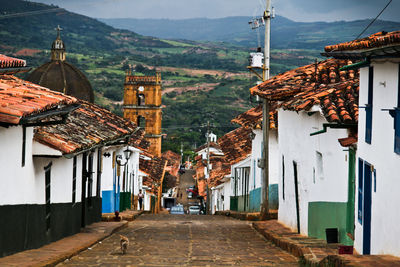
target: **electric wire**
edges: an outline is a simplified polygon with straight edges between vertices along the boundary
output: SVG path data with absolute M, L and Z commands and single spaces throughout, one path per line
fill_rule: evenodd
M 385 6 L 373 20 L 369 23 L 355 39 L 349 42 L 349 44 L 353 43 L 354 42 L 360 38 L 368 29 L 380 16 L 392 2 L 394 0 L 389 0 L 389 1 Z M 338 49 L 334 49 L 330 52 L 333 52 L 337 50 Z
M 394 0 L 390 0 L 386 5 L 380 12 L 366 27 L 357 37 L 356 39 L 359 39 L 371 25 L 375 22 L 386 9 L 391 3 Z
M 2 15 L 0 15 L 0 20 L 3 19 L 18 17 L 22 17 L 26 16 L 37 15 L 42 14 L 55 12 L 60 11 L 65 11 L 65 9 L 61 8 L 54 8 L 52 9 L 48 9 L 42 10 L 32 11 L 17 13 Z

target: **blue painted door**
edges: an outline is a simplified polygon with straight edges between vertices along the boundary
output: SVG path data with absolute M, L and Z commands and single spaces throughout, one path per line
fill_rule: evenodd
M 372 193 L 372 178 L 371 165 L 368 163 L 364 161 L 364 186 L 363 203 L 364 201 L 363 210 L 363 254 L 366 255 L 370 254 L 371 242 L 371 215 Z M 362 177 L 359 178 L 362 179 Z

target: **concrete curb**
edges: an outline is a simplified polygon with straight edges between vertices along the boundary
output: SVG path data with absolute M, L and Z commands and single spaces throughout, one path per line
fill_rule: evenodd
M 318 239 L 301 235 L 293 232 L 289 229 L 275 220 L 268 221 L 256 222 L 252 223 L 253 228 L 267 239 L 279 247 L 295 256 L 300 258 L 300 262 L 301 266 L 341 267 L 354 267 L 358 266 L 369 267 L 373 267 L 400 266 L 400 258 L 388 255 L 338 255 L 338 248 L 339 244 L 327 244 L 325 240 Z
M 23 251 L 6 257 L 0 258 L 0 266 L 16 266 L 20 267 L 25 266 L 54 266 L 76 255 L 101 241 L 127 226 L 128 222 L 126 221 L 122 221 L 120 222 L 107 223 L 103 222 L 95 223 L 87 227 L 81 232 L 43 246 L 37 249 Z
M 144 211 L 124 211 L 119 214 L 121 218 L 121 220 L 129 221 L 133 221 L 137 219 L 138 217 L 144 213 Z M 115 222 L 115 214 L 113 213 L 104 213 L 106 214 L 102 214 L 102 221 L 105 222 Z
M 77 248 L 72 252 L 66 253 L 65 255 L 58 257 L 50 262 L 42 266 L 49 267 L 50 267 L 60 263 L 74 256 L 100 242 L 110 236 L 116 232 L 117 232 L 128 226 L 128 221 L 121 221 L 122 224 L 119 226 L 106 233 L 100 235 L 97 239 L 92 241 Z
M 281 226 L 280 232 L 279 232 L 261 227 L 261 223 L 253 223 L 252 225 L 254 229 L 266 238 L 277 246 L 295 256 L 300 258 L 300 261 L 303 266 L 320 266 L 321 262 L 327 257 L 331 255 L 333 256 L 337 254 L 337 244 L 331 245 L 326 244 L 323 240 L 302 236 L 296 233 L 292 232 L 287 228 Z M 272 223 L 279 224 L 273 221 Z M 333 265 L 336 266 L 341 266 L 339 265 Z
M 252 212 L 254 213 L 246 212 L 227 211 L 219 211 L 215 212 L 215 215 L 232 217 L 233 218 L 241 220 L 250 221 L 260 221 L 260 213 L 258 212 Z M 277 213 L 271 213 L 271 219 L 277 219 Z

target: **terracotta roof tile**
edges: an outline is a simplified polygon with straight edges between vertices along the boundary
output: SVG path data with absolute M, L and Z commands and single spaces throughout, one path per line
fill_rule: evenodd
M 326 46 L 325 48 L 325 52 L 344 51 L 350 51 L 370 49 L 375 48 L 379 48 L 392 45 L 400 45 L 400 31 L 395 31 L 393 32 L 379 32 L 365 38 L 359 39 L 352 41 L 334 45 Z
M 21 119 L 22 118 L 49 110 L 54 109 L 63 104 L 68 105 L 77 102 L 77 99 L 73 97 L 67 96 L 61 93 L 52 91 L 51 90 L 29 82 L 23 80 L 11 75 L 0 75 L 0 122 L 15 124 L 19 124 Z
M 219 161 L 214 161 L 216 162 L 212 164 L 212 169 L 210 173 L 210 177 L 208 181 L 210 187 L 214 187 L 219 185 L 223 183 L 222 179 L 226 176 L 230 174 L 231 170 L 231 165 L 228 163 L 222 158 L 220 158 Z
M 65 124 L 37 127 L 35 129 L 34 140 L 49 146 L 66 154 L 79 152 L 79 151 L 90 148 L 101 143 L 107 143 L 122 137 L 131 135 L 137 127 L 130 121 L 116 115 L 105 109 L 93 104 L 80 100 L 81 107 L 70 113 Z
M 24 60 L 19 59 L 6 56 L 2 54 L 0 54 L 0 68 L 13 68 L 22 67 L 26 67 L 26 61 Z
M 249 127 L 253 129 L 262 127 L 263 111 L 262 105 L 258 105 L 258 106 L 251 109 L 239 115 L 235 118 L 230 121 L 233 123 L 235 123 L 240 125 L 244 127 Z M 270 129 L 277 129 L 278 124 L 276 106 L 277 108 L 277 105 L 274 101 L 270 106 Z
M 169 150 L 165 152 L 160 156 L 168 161 L 168 165 L 176 165 L 176 164 L 180 165 L 181 157 L 179 154 L 172 152 L 174 151 Z
M 219 145 L 220 144 L 218 144 L 214 142 L 210 142 L 210 148 L 213 147 L 211 148 L 221 149 Z M 195 152 L 198 152 L 206 148 L 207 148 L 207 144 L 205 144 L 201 146 L 196 149 Z
M 148 175 L 147 177 L 144 177 L 143 184 L 149 187 L 153 193 L 157 192 L 164 174 L 165 174 L 165 170 L 167 162 L 167 160 L 165 159 L 153 156 L 151 160 L 147 160 L 140 158 L 139 161 L 139 168 L 140 170 Z M 155 186 L 157 182 L 158 186 Z
M 167 160 L 167 171 L 168 171 L 170 175 L 175 176 L 175 177 L 178 176 L 178 172 L 181 164 L 181 155 L 177 154 L 170 150 L 166 151 L 167 152 L 162 153 L 161 157 Z
M 226 134 L 217 140 L 220 145 L 227 163 L 232 165 L 239 162 L 247 157 L 251 153 L 252 145 L 252 140 L 250 136 L 252 131 L 253 130 L 249 128 L 241 127 Z
M 149 141 L 145 139 L 145 130 L 142 128 L 139 129 L 139 130 L 132 134 L 129 143 L 130 145 L 143 151 L 147 151 L 148 150 L 150 146 L 150 142 Z
M 351 63 L 351 61 L 345 60 L 329 59 L 319 63 L 316 68 L 316 64 L 312 64 L 295 69 L 276 76 L 258 86 L 254 87 L 250 89 L 252 94 L 256 94 L 269 99 L 277 101 L 281 101 L 278 107 L 290 110 L 299 111 L 303 110 L 307 111 L 316 105 L 320 106 L 326 118 L 329 122 L 346 123 L 356 123 L 358 120 L 358 105 L 359 77 L 358 73 L 352 70 L 344 71 L 338 70 L 342 67 Z M 317 68 L 317 75 L 314 73 Z

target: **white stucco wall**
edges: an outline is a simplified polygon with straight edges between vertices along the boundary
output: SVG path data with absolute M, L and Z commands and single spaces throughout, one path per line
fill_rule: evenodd
M 117 155 L 123 155 L 123 150 L 125 150 L 127 146 L 111 146 L 103 149 L 103 153 L 110 153 L 110 157 L 103 157 L 103 166 L 102 181 L 101 190 L 113 190 L 114 171 L 113 166 L 113 152 Z M 128 170 L 128 176 L 130 177 L 131 174 L 133 174 L 134 190 L 135 195 L 137 195 L 138 191 L 141 187 L 141 184 L 139 184 L 139 152 L 141 151 L 133 147 L 128 147 L 132 152 L 129 160 L 127 164 Z M 121 169 L 120 185 L 122 189 L 122 180 L 124 167 L 120 167 Z M 130 189 L 133 186 L 129 180 L 129 182 Z
M 294 230 L 297 230 L 297 226 L 295 198 L 294 171 L 293 161 L 297 162 L 300 216 L 301 234 L 308 234 L 308 202 L 315 201 L 346 202 L 347 200 L 348 169 L 347 154 L 343 149 L 338 142 L 338 138 L 344 138 L 348 136 L 347 130 L 341 129 L 332 129 L 328 128 L 327 132 L 314 136 L 310 136 L 310 133 L 315 132 L 322 129 L 322 124 L 327 122 L 323 116 L 318 112 L 311 116 L 304 112 L 298 112 L 286 111 L 279 109 L 278 113 L 279 123 L 278 133 L 279 139 L 279 205 L 278 220 L 285 224 Z M 317 170 L 317 152 L 322 153 L 323 176 L 315 177 L 315 183 L 313 177 L 314 169 Z M 282 155 L 284 156 L 285 164 L 285 199 L 283 199 L 282 170 Z
M 254 129 L 255 137 L 252 142 L 252 147 L 250 169 L 250 190 L 253 190 L 262 186 L 263 170 L 257 166 L 258 159 L 262 158 L 262 154 L 263 134 L 261 129 Z M 278 138 L 278 134 L 277 130 L 270 130 L 269 139 L 269 184 L 277 184 L 279 180 L 279 153 Z
M 38 195 L 42 200 L 42 204 L 46 203 L 45 202 L 45 174 L 44 167 L 45 167 L 52 163 L 51 168 L 51 194 L 50 192 L 51 200 L 50 198 L 51 203 L 68 203 L 72 202 L 72 195 L 73 173 L 73 159 L 68 159 L 63 157 L 57 158 L 51 158 L 39 157 L 34 159 L 35 171 L 35 175 L 36 179 L 40 184 L 40 190 L 38 190 Z M 76 202 L 81 202 L 82 174 L 82 155 L 77 155 L 76 180 Z
M 68 203 L 72 202 L 73 174 L 73 158 L 68 158 L 62 157 L 58 158 L 36 157 L 34 160 L 35 172 L 35 176 L 44 186 L 45 180 L 45 173 L 44 168 L 50 163 L 52 163 L 51 170 L 51 203 Z M 76 191 L 75 202 L 81 202 L 82 178 L 82 165 L 83 155 L 79 153 L 76 157 Z M 97 176 L 98 170 L 97 165 L 98 149 L 93 150 L 93 167 L 91 197 L 97 196 Z M 89 183 L 87 183 L 86 194 L 87 198 L 89 195 Z M 44 191 L 39 193 L 39 197 L 43 197 L 44 202 Z M 89 156 L 88 156 L 86 165 L 88 169 Z M 101 180 L 103 180 L 103 173 L 101 176 Z
M 223 155 L 223 152 L 219 149 L 212 147 L 210 147 L 209 150 L 210 156 L 211 154 L 218 155 Z M 203 159 L 206 159 L 207 157 L 207 148 L 200 150 L 197 154 L 202 156 Z
M 400 185 L 399 172 L 400 174 L 400 155 L 394 153 L 394 120 L 387 111 L 381 111 L 381 109 L 392 109 L 397 106 L 398 88 L 398 71 L 399 67 L 398 63 L 387 62 L 373 62 L 374 70 L 372 136 L 372 140 L 371 144 L 365 143 L 365 121 L 366 111 L 360 108 L 358 134 L 359 132 L 358 149 L 358 157 L 373 165 L 376 171 L 376 192 L 374 192 L 374 179 L 372 176 L 372 200 L 371 223 L 371 254 L 389 254 L 400 256 L 400 227 L 399 229 L 400 214 L 397 212 L 399 208 L 400 196 L 398 189 Z M 356 189 L 355 218 L 355 247 L 358 252 L 362 254 L 363 238 L 362 225 L 359 223 L 357 214 L 358 208 L 358 193 Z M 368 90 L 368 68 L 362 68 L 360 71 L 360 106 L 364 106 L 367 102 Z M 356 187 L 358 190 L 358 167 L 357 165 L 356 178 Z M 385 81 L 386 86 L 382 85 Z
M 0 177 L 0 205 L 31 204 L 44 204 L 44 197 L 37 193 L 44 190 L 44 184 L 39 180 L 34 178 L 34 169 L 32 157 L 32 147 L 33 129 L 32 127 L 26 128 L 26 143 L 25 166 L 22 168 L 22 144 L 23 128 L 20 126 L 13 126 L 8 128 L 0 127 L 0 167 L 2 165 Z
M 231 187 L 231 179 L 229 178 L 230 179 L 225 182 L 224 182 L 223 186 L 224 202 L 224 210 L 230 210 L 230 205 Z
M 251 161 L 251 155 L 248 156 L 248 157 L 241 161 L 233 165 L 231 165 L 231 176 L 234 177 L 235 175 L 235 169 L 239 168 L 243 168 L 250 167 Z M 238 196 L 240 196 L 244 194 L 244 189 L 242 185 L 242 179 L 244 179 L 240 174 L 237 180 L 237 186 L 238 186 L 237 190 Z M 231 183 L 231 189 L 232 195 L 230 196 L 234 196 L 234 192 L 232 187 L 234 186 L 234 183 Z M 249 172 L 249 184 L 251 180 L 251 175 Z M 249 192 L 250 190 L 251 186 L 250 188 L 249 186 Z

